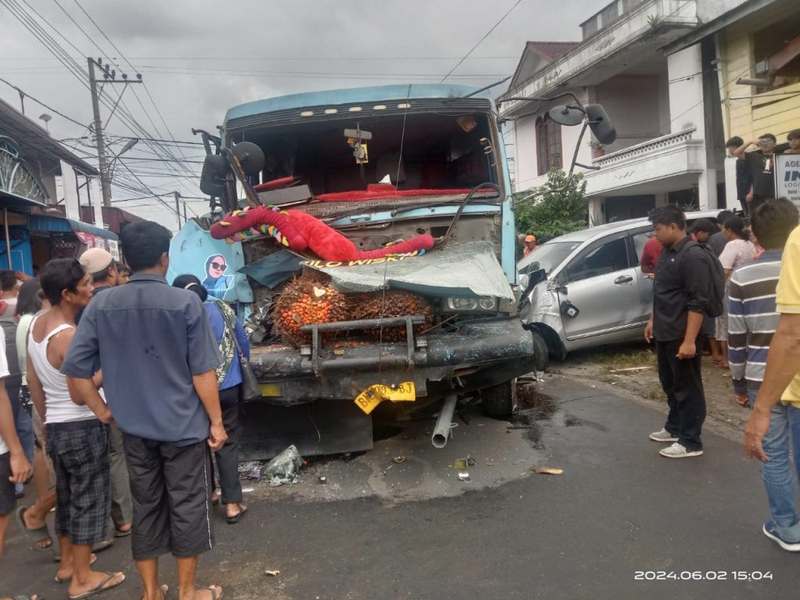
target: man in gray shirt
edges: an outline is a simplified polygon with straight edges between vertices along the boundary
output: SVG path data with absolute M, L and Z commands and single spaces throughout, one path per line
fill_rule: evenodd
M 722 228 L 727 220 L 735 216 L 733 212 L 726 210 L 722 210 L 717 216 L 717 224 L 720 230 L 709 237 L 707 244 L 718 257 L 721 255 L 727 243 L 727 240 L 722 232 Z
M 102 383 L 110 410 L 123 435 L 134 507 L 132 553 L 144 585 L 144 600 L 162 600 L 166 589 L 158 583 L 158 556 L 170 552 L 178 559 L 179 599 L 216 600 L 223 594 L 219 586 L 195 589 L 195 574 L 200 554 L 213 548 L 210 512 L 210 450 L 223 446 L 227 436 L 223 426 L 215 370 L 219 363 L 218 349 L 198 295 L 166 285 L 165 277 L 169 263 L 170 231 L 152 221 L 128 225 L 121 234 L 122 249 L 134 274 L 127 285 L 114 288 L 95 298 L 85 311 L 62 370 L 68 376 L 72 398 L 84 400 L 100 398 L 92 375 L 101 369 Z

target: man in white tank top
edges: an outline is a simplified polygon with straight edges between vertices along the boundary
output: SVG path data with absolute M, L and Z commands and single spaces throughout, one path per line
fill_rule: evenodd
M 110 471 L 107 424 L 112 420 L 111 412 L 101 400 L 80 404 L 72 399 L 66 378 L 60 371 L 75 332 L 75 316 L 90 300 L 92 289 L 91 279 L 75 259 L 55 259 L 46 264 L 39 277 L 43 291 L 52 307 L 38 316 L 31 325 L 28 343 L 28 359 L 27 378 L 32 399 L 46 426 L 47 448 L 56 476 L 56 510 L 55 529 L 60 542 L 61 559 L 56 581 L 69 581 L 68 598 L 84 598 L 118 586 L 125 580 L 124 574 L 95 571 L 91 568 L 92 546 L 104 540 L 110 512 Z
M 8 365 L 5 350 L 5 334 L 0 328 L 0 559 L 4 553 L 5 533 L 8 522 L 8 516 L 14 509 L 16 502 L 15 483 L 23 483 L 29 479 L 32 473 L 31 467 L 25 455 L 15 428 L 11 404 L 2 381 L 9 373 Z

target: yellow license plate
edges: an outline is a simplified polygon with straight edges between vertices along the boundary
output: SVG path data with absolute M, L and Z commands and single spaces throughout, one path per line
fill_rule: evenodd
M 280 386 L 275 384 L 260 384 L 261 395 L 264 397 L 282 397 L 282 391 Z
M 396 385 L 388 385 L 380 384 L 372 385 L 356 396 L 354 402 L 364 413 L 369 415 L 379 404 L 385 400 L 393 402 L 412 402 L 416 400 L 415 386 L 413 382 L 404 382 Z

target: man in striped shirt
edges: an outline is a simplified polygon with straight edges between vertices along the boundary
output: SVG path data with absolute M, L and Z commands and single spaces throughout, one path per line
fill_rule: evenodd
M 764 377 L 769 347 L 780 317 L 776 307 L 776 289 L 780 273 L 783 248 L 790 233 L 798 223 L 798 209 L 787 199 L 770 200 L 757 209 L 752 218 L 752 228 L 759 244 L 765 251 L 756 261 L 735 270 L 729 281 L 729 360 L 735 396 L 739 405 L 752 407 Z

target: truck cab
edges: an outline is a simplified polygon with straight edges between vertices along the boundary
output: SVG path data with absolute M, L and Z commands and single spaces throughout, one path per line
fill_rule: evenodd
M 236 275 L 252 292 L 252 301 L 244 308 L 253 340 L 250 361 L 262 389 L 261 405 L 283 416 L 269 418 L 272 435 L 286 422 L 305 454 L 352 450 L 354 435 L 346 442 L 321 420 L 351 419 L 345 429 L 366 430 L 371 442 L 371 416 L 380 411 L 411 412 L 445 401 L 445 408 L 466 397 L 481 402 L 489 416 L 504 417 L 513 412 L 515 378 L 534 369 L 534 347 L 531 333 L 523 328 L 516 309 L 520 293 L 516 283 L 516 237 L 507 163 L 492 101 L 467 87 L 444 85 L 399 85 L 291 95 L 257 101 L 230 108 L 218 137 L 205 135 L 208 154 L 201 187 L 212 196 L 212 214 L 202 222 L 204 228 L 249 204 L 263 204 L 290 215 L 298 211 L 315 218 L 350 240 L 360 252 L 383 249 L 398 241 L 429 234 L 436 242 L 431 249 L 372 259 L 327 260 L 309 251 L 294 253 L 264 227 L 239 240 L 244 266 Z M 298 321 L 293 337 L 285 330 L 300 313 L 286 300 L 304 278 L 311 281 L 310 295 L 329 293 L 338 309 L 319 322 Z M 291 411 L 316 415 L 313 430 L 300 432 L 302 420 L 288 416 Z M 178 235 L 174 249 L 187 248 Z

